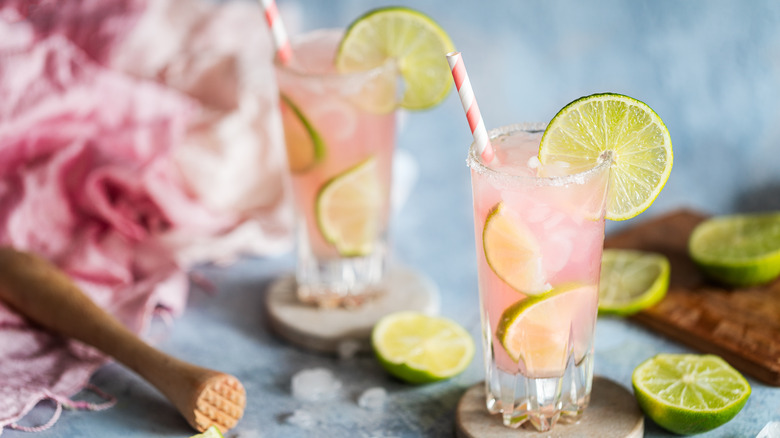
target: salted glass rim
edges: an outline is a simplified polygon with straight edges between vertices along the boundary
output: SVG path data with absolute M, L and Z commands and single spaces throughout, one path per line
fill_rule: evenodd
M 583 184 L 610 167 L 612 163 L 611 155 L 606 153 L 594 167 L 580 172 L 561 176 L 535 176 L 512 173 L 492 168 L 483 162 L 476 150 L 476 141 L 470 145 L 467 161 L 468 166 L 480 174 L 501 181 L 523 184 L 531 184 L 543 186 L 563 186 L 573 184 Z M 536 122 L 526 122 L 507 125 L 488 131 L 488 137 L 492 140 L 501 136 L 511 135 L 518 132 L 535 133 L 543 133 L 548 123 Z

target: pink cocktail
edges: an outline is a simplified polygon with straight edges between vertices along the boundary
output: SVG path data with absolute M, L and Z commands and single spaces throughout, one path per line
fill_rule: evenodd
M 524 124 L 505 127 L 489 133 L 496 158 L 485 164 L 473 144 L 468 159 L 472 174 L 475 231 L 486 372 L 487 409 L 492 413 L 502 413 L 504 425 L 515 427 L 530 421 L 538 430 L 548 430 L 562 417 L 575 420 L 588 404 L 593 372 L 592 351 L 598 299 L 598 284 L 604 236 L 604 215 L 609 163 L 607 159 L 586 172 L 570 175 L 564 167 L 553 165 L 542 168 L 536 157 L 544 125 Z
M 343 34 L 343 30 L 321 30 L 307 34 L 293 42 L 294 58 L 286 65 L 277 62 L 276 69 L 291 179 L 296 209 L 298 259 L 296 269 L 299 299 L 326 306 L 337 305 L 358 305 L 374 291 L 382 278 L 387 250 L 387 227 L 393 151 L 395 140 L 395 121 L 397 69 L 392 62 L 365 72 L 343 74 L 337 71 L 334 64 L 337 49 Z

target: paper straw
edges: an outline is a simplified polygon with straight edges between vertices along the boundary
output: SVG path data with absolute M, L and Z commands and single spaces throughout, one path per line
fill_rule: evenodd
M 273 41 L 276 51 L 277 56 L 282 64 L 287 64 L 292 56 L 292 52 L 288 36 L 280 16 L 275 0 L 260 0 L 263 7 L 266 20 L 271 31 Z
M 451 69 L 453 78 L 462 104 L 475 142 L 477 146 L 477 151 L 485 163 L 490 163 L 494 156 L 494 151 L 489 139 L 487 131 L 483 120 L 460 52 L 451 52 L 446 55 Z

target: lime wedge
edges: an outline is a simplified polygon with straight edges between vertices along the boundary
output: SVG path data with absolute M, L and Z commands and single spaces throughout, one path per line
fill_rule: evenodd
M 433 382 L 453 377 L 465 370 L 474 356 L 475 348 L 471 335 L 455 321 L 441 317 L 429 316 L 414 312 L 398 312 L 386 316 L 379 320 L 373 329 L 371 340 L 376 355 L 383 367 L 391 374 L 407 382 L 416 384 Z
M 732 419 L 743 408 L 751 393 L 750 386 L 744 377 L 721 358 L 713 355 L 673 354 L 660 354 L 645 361 L 633 371 L 632 382 L 636 398 L 643 411 L 659 425 L 672 432 L 679 434 L 692 434 L 705 432 L 720 426 Z
M 632 218 L 648 208 L 658 195 L 668 179 L 672 168 L 673 156 L 672 145 L 668 130 L 658 115 L 646 104 L 630 97 L 616 94 L 596 94 L 578 99 L 567 105 L 557 113 L 547 127 L 540 144 L 539 158 L 543 165 L 552 167 L 556 163 L 565 163 L 571 171 L 581 171 L 594 167 L 606 152 L 610 151 L 613 162 L 611 167 L 606 212 L 606 219 L 621 220 Z
M 371 253 L 379 228 L 383 195 L 377 171 L 377 161 L 375 157 L 371 157 L 327 181 L 320 189 L 316 198 L 315 212 L 319 228 L 326 241 L 333 244 L 342 256 L 363 256 Z
M 657 303 L 665 296 L 669 285 L 670 267 L 668 259 L 660 254 L 629 250 L 605 249 L 602 258 L 601 273 L 599 287 L 599 312 L 605 314 L 612 314 L 624 316 L 633 314 Z
M 523 224 L 517 213 L 504 206 L 500 201 L 488 214 L 482 233 L 483 247 L 487 263 L 498 277 L 514 289 L 527 295 L 537 295 L 548 290 L 543 270 L 540 247 L 531 231 Z
M 512 359 L 521 363 L 527 377 L 552 377 L 561 376 L 568 360 L 569 352 L 573 350 L 577 364 L 591 348 L 589 344 L 594 328 L 597 297 L 597 287 L 573 283 L 555 288 L 547 294 L 529 297 L 519 301 L 505 310 L 501 317 L 496 330 L 496 337 Z
M 219 429 L 215 426 L 210 426 L 207 430 L 200 434 L 194 435 L 189 438 L 224 438 L 222 434 Z
M 689 240 L 689 253 L 692 259 L 711 277 L 726 284 L 736 286 L 748 286 L 762 284 L 777 278 L 780 273 L 780 213 L 754 213 L 718 217 L 709 219 L 699 224 L 693 231 Z
M 323 139 L 298 107 L 286 96 L 282 94 L 280 98 L 280 110 L 283 122 L 288 164 L 291 172 L 296 173 L 304 172 L 324 159 L 326 149 Z
M 451 87 L 452 78 L 445 54 L 455 49 L 446 32 L 428 16 L 418 11 L 403 7 L 386 7 L 373 10 L 361 16 L 350 24 L 340 44 L 335 61 L 337 69 L 342 72 L 365 71 L 382 65 L 391 59 L 395 60 L 405 85 L 401 106 L 408 109 L 425 109 L 436 105 L 445 98 Z

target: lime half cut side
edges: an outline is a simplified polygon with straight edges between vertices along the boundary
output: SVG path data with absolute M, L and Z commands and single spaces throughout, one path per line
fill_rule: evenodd
M 606 218 L 612 220 L 623 220 L 631 218 L 639 214 L 651 205 L 667 181 L 671 171 L 673 159 L 672 143 L 668 130 L 659 116 L 645 103 L 624 95 L 606 93 L 583 97 L 572 102 L 559 111 L 549 123 L 541 140 L 539 158 L 544 167 L 564 163 L 573 173 L 593 168 L 608 152 L 613 162 L 610 171 Z
M 689 255 L 707 275 L 723 283 L 734 286 L 750 286 L 766 283 L 780 276 L 780 213 L 753 213 L 715 217 L 702 222 L 694 229 L 689 240 Z
M 325 240 L 334 245 L 341 256 L 348 257 L 364 256 L 372 252 L 379 231 L 384 195 L 378 173 L 378 165 L 376 157 L 372 156 L 332 178 L 321 187 L 316 197 L 315 213 L 320 231 Z
M 381 66 L 390 60 L 394 60 L 404 82 L 404 90 L 400 105 L 407 109 L 424 109 L 434 106 L 443 100 L 451 88 L 452 80 L 445 54 L 454 50 L 454 46 L 446 32 L 432 19 L 419 11 L 403 7 L 385 7 L 370 11 L 358 18 L 350 24 L 339 46 L 335 61 L 337 69 L 342 72 L 353 72 L 364 71 Z
M 191 436 L 190 438 L 224 438 L 222 434 L 219 429 L 215 426 L 211 426 L 203 432 L 203 433 Z
M 415 312 L 397 312 L 384 317 L 374 326 L 371 339 L 374 351 L 382 366 L 391 374 L 405 381 L 417 384 L 433 382 L 453 377 L 465 370 L 473 358 L 475 350 L 473 339 L 467 331 L 457 323 L 447 318 L 430 316 Z
M 527 377 L 562 377 L 570 353 L 574 352 L 574 362 L 578 364 L 589 350 L 595 324 L 597 301 L 597 289 L 595 285 L 572 283 L 558 286 L 546 294 L 528 297 L 519 301 L 505 310 L 501 316 L 496 329 L 496 337 L 512 359 L 522 363 L 520 367 Z
M 633 314 L 657 303 L 663 299 L 668 289 L 670 274 L 670 264 L 667 258 L 660 254 L 633 250 L 615 249 L 605 249 L 603 253 L 599 289 L 599 312 L 603 314 L 611 314 L 625 316 Z
M 751 393 L 751 389 L 746 379 L 720 357 L 712 355 L 674 354 L 660 354 L 639 365 L 633 372 L 632 383 L 637 401 L 644 412 L 659 425 L 672 432 L 679 434 L 694 434 L 708 431 L 724 424 L 737 415 L 746 403 Z
M 290 98 L 282 94 L 280 98 L 280 110 L 284 124 L 285 142 L 289 168 L 292 173 L 300 173 L 308 170 L 318 163 L 324 160 L 326 153 L 325 143 L 321 136 L 300 109 L 294 104 Z

